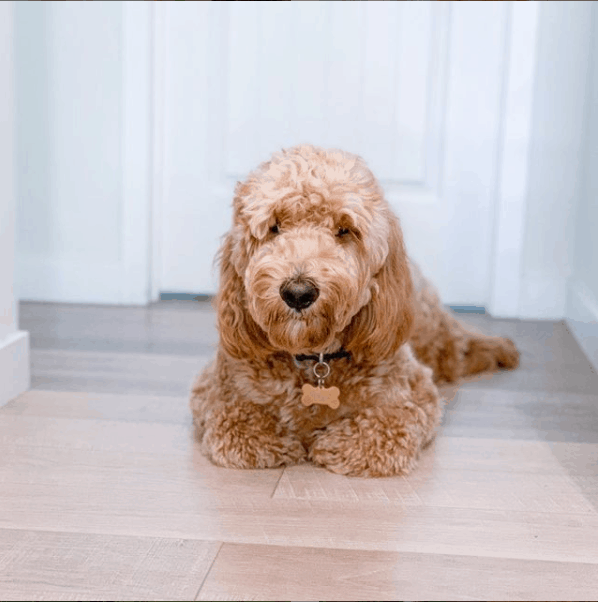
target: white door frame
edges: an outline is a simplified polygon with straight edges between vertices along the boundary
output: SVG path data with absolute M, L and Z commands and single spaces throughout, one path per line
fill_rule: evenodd
M 151 209 L 151 248 L 149 272 L 149 302 L 159 300 L 161 288 L 160 276 L 162 268 L 162 223 L 164 155 L 165 115 L 164 109 L 165 95 L 165 67 L 166 3 L 152 2 L 152 54 L 151 58 L 152 70 L 151 84 L 152 112 L 152 151 L 151 162 L 153 174 L 152 179 Z
M 15 200 L 14 105 L 14 57 L 13 52 L 14 26 L 14 2 L 0 2 L 0 88 L 3 92 L 0 96 L 0 406 L 30 388 L 30 369 L 29 332 L 18 330 L 18 297 L 15 288 L 15 242 L 16 220 Z
M 152 113 L 152 92 L 155 67 L 152 61 L 153 3 L 141 2 L 122 2 L 123 11 L 122 132 L 122 207 L 121 304 L 147 304 L 151 299 L 150 293 L 152 242 L 152 190 L 156 184 L 152 181 L 152 164 L 154 149 L 158 147 L 153 133 L 155 122 Z
M 527 203 L 528 176 L 530 163 L 530 147 L 532 124 L 532 110 L 534 87 L 534 73 L 536 65 L 536 45 L 540 5 L 536 2 L 510 2 L 507 20 L 505 48 L 507 56 L 504 78 L 495 198 L 495 224 L 493 245 L 491 255 L 491 272 L 490 295 L 487 308 L 494 317 L 518 317 L 520 304 L 525 218 Z

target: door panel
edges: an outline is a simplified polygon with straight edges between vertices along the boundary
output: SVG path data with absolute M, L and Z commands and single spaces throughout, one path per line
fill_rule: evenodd
M 230 222 L 233 185 L 274 151 L 301 142 L 342 148 L 363 156 L 382 183 L 388 199 L 401 218 L 410 254 L 435 281 L 445 302 L 484 304 L 488 296 L 495 177 L 508 3 L 443 3 L 379 2 L 345 3 L 166 3 L 158 13 L 165 31 L 162 64 L 164 71 L 164 152 L 158 280 L 161 291 L 212 293 L 217 289 L 217 276 L 212 270 L 212 258 Z

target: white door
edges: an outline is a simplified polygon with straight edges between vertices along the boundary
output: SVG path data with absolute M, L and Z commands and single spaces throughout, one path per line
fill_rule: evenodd
M 384 187 L 389 201 L 401 218 L 409 253 L 436 283 L 445 302 L 485 305 L 489 296 L 500 115 L 506 56 L 509 3 L 382 2 L 206 3 L 156 4 L 156 145 L 154 295 L 161 291 L 213 293 L 218 283 L 211 261 L 230 223 L 233 185 L 274 151 L 301 142 L 346 149 L 364 157 Z

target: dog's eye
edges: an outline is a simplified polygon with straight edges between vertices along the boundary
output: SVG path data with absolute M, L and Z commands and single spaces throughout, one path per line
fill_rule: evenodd
M 279 234 L 279 232 L 280 232 L 278 223 L 277 223 L 270 227 L 270 232 L 273 234 Z
M 339 228 L 336 235 L 337 237 L 341 238 L 349 234 L 350 232 L 351 231 L 347 228 L 343 227 L 339 227 Z

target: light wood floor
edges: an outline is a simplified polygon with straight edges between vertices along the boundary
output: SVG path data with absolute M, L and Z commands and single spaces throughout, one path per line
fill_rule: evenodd
M 593 600 L 598 594 L 598 377 L 563 323 L 495 320 L 475 314 L 463 317 L 484 330 L 511 335 L 523 352 L 520 370 L 474 379 L 445 391 L 449 401 L 441 435 L 425 453 L 418 468 L 410 477 L 368 480 L 342 477 L 307 465 L 275 470 L 240 471 L 215 468 L 199 454 L 192 435 L 187 393 L 191 379 L 209 358 L 217 338 L 210 305 L 193 302 L 164 302 L 144 309 L 22 303 L 20 328 L 31 331 L 33 388 L 0 410 L 0 600 L 174 599 L 225 600 Z

